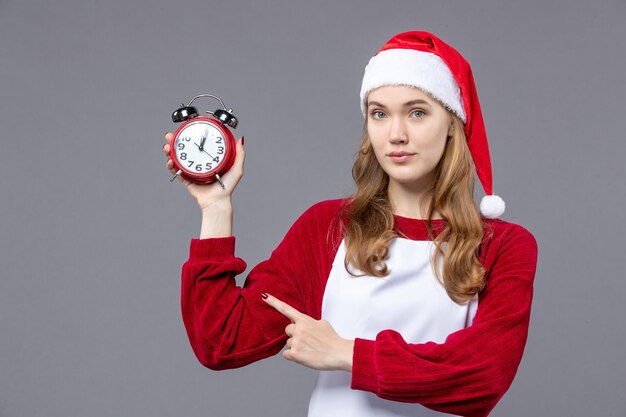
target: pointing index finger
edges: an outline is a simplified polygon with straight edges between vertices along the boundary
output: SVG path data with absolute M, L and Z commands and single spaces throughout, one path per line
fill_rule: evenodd
M 264 294 L 268 296 L 263 300 L 279 312 L 288 318 L 294 323 L 298 320 L 303 318 L 307 316 L 288 304 L 268 294 Z

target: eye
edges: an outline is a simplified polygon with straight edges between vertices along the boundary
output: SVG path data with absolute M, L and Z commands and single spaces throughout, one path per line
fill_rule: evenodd
M 425 114 L 423 111 L 419 110 L 415 110 L 412 112 L 412 116 L 418 118 L 420 118 L 424 116 Z
M 375 119 L 381 119 L 385 117 L 385 113 L 381 111 L 373 111 L 371 114 L 372 118 Z

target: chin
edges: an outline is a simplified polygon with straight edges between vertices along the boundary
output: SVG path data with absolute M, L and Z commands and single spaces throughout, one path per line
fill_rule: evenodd
M 416 185 L 423 184 L 426 179 L 427 175 L 421 173 L 417 173 L 413 170 L 409 172 L 405 171 L 406 172 L 387 172 L 390 182 L 395 182 L 403 186 L 411 186 Z
M 421 177 L 411 176 L 389 176 L 390 181 L 392 181 L 402 185 L 406 186 L 414 184 L 419 184 L 422 179 Z

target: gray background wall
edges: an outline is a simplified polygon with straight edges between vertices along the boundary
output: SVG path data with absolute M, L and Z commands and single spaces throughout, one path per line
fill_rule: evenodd
M 494 188 L 508 203 L 504 219 L 522 224 L 536 235 L 540 251 L 530 333 L 525 355 L 513 385 L 491 415 L 498 416 L 626 416 L 623 306 L 624 282 L 624 128 L 626 5 L 624 1 L 393 1 L 120 1 L 59 0 L 54 2 L 5 0 L 0 1 L 0 271 L 0 416 L 181 416 L 304 415 L 316 373 L 277 356 L 239 370 L 218 373 L 201 368 L 189 346 L 179 313 L 180 268 L 187 256 L 189 240 L 199 231 L 199 211 L 179 183 L 170 183 L 161 149 L 164 132 L 175 128 L 168 117 L 178 104 L 203 91 L 219 94 L 240 116 L 239 133 L 246 135 L 246 175 L 235 195 L 235 228 L 239 253 L 251 266 L 268 256 L 294 219 L 313 202 L 347 195 L 351 190 L 350 165 L 363 124 L 357 100 L 363 68 L 372 54 L 394 33 L 412 29 L 430 30 L 456 47 L 472 64 L 483 109 L 493 160 Z

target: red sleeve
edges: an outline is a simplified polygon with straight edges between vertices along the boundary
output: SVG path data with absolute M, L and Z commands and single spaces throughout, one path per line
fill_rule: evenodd
M 504 222 L 498 222 L 504 231 L 495 234 L 486 253 L 487 285 L 479 295 L 479 304 L 472 325 L 449 335 L 443 343 L 430 342 L 418 344 L 407 344 L 398 332 L 385 330 L 376 335 L 376 340 L 355 339 L 352 379 L 352 388 L 372 392 L 382 398 L 397 401 L 419 403 L 433 410 L 471 417 L 487 416 L 511 385 L 521 360 L 527 338 L 537 258 L 537 244 L 532 234 L 520 226 Z
M 181 307 L 183 320 L 192 348 L 198 359 L 205 366 L 214 370 L 237 368 L 278 353 L 284 346 L 287 338 L 284 332 L 289 320 L 265 303 L 260 294 L 266 292 L 284 301 L 305 314 L 319 318 L 322 286 L 322 278 L 332 261 L 326 239 L 331 222 L 334 204 L 321 202 L 308 209 L 292 226 L 282 241 L 269 258 L 252 269 L 246 279 L 243 287 L 237 286 L 234 277 L 247 269 L 245 262 L 234 255 L 235 237 L 200 239 L 191 240 L 189 260 L 182 267 Z

